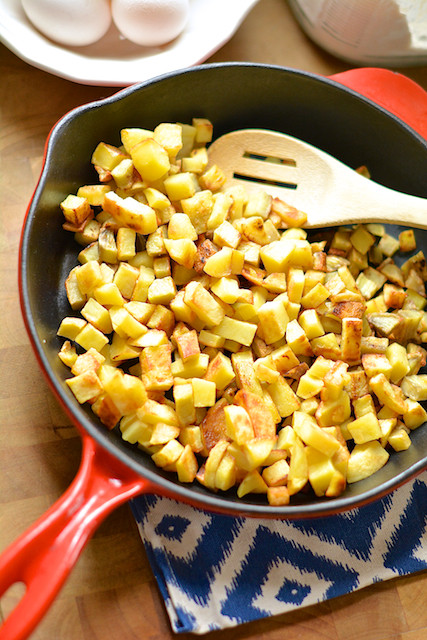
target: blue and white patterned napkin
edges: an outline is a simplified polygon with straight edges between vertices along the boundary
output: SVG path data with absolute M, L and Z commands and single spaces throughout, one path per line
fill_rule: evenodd
M 292 521 L 252 519 L 210 514 L 166 498 L 143 496 L 134 499 L 131 504 L 146 551 L 164 599 L 173 630 L 178 633 L 189 632 L 200 634 L 287 612 L 355 591 L 373 583 L 427 569 L 427 471 L 383 499 L 346 513 L 327 518 Z

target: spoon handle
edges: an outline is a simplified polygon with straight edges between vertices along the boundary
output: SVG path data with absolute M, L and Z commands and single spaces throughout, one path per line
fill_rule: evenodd
M 410 195 L 390 189 L 361 176 L 357 173 L 351 174 L 347 171 L 339 172 L 338 167 L 334 167 L 334 188 L 325 190 L 326 196 L 321 206 L 312 208 L 308 213 L 308 227 L 317 227 L 372 222 L 389 223 L 423 229 L 427 229 L 427 199 Z

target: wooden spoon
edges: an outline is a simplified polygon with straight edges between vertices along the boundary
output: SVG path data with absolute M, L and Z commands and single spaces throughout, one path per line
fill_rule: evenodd
M 353 223 L 382 222 L 427 229 L 427 199 L 404 194 L 382 186 L 366 178 L 326 153 L 300 140 L 284 134 L 260 129 L 246 129 L 228 133 L 214 141 L 209 148 L 210 165 L 216 164 L 226 173 L 226 186 L 241 184 L 248 190 L 260 188 L 305 212 L 308 217 L 306 227 L 332 226 Z

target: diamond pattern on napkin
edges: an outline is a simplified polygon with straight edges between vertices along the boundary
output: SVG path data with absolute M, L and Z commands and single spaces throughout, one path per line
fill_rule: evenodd
M 236 518 L 208 513 L 166 498 L 143 496 L 134 499 L 131 504 L 152 568 L 158 582 L 174 631 L 201 634 L 216 629 L 221 629 L 310 605 L 351 592 L 373 583 L 427 569 L 427 471 L 383 499 L 349 512 L 326 518 L 295 521 Z

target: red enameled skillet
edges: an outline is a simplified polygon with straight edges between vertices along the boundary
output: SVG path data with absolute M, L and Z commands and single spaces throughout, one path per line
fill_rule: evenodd
M 63 286 L 65 276 L 76 263 L 77 252 L 71 234 L 63 233 L 58 205 L 68 193 L 95 180 L 89 159 L 99 140 L 118 145 L 121 127 L 151 128 L 163 121 L 190 122 L 195 115 L 213 120 L 215 137 L 237 128 L 256 127 L 283 131 L 318 146 L 352 167 L 367 164 L 374 180 L 392 188 L 427 198 L 427 93 L 402 75 L 379 69 L 360 69 L 329 78 L 279 67 L 254 64 L 229 63 L 196 67 L 166 75 L 125 89 L 109 98 L 82 106 L 65 115 L 53 128 L 46 144 L 43 171 L 27 212 L 21 240 L 19 281 L 22 310 L 31 343 L 51 389 L 82 436 L 83 452 L 80 470 L 66 494 L 37 522 L 0 556 L 0 596 L 15 582 L 23 582 L 27 588 L 25 595 L 0 629 L 0 640 L 19 640 L 27 638 L 45 613 L 75 563 L 87 540 L 107 514 L 119 505 L 142 492 L 166 495 L 204 509 L 234 515 L 281 518 L 304 518 L 330 515 L 376 500 L 427 468 L 427 429 L 422 427 L 413 432 L 413 444 L 407 451 L 392 455 L 389 463 L 371 478 L 350 486 L 343 496 L 325 501 L 302 495 L 291 506 L 272 508 L 256 496 L 240 500 L 232 493 L 212 494 L 199 485 L 186 486 L 154 466 L 150 458 L 123 441 L 116 430 L 108 431 L 87 408 L 79 406 L 64 383 L 68 372 L 57 356 L 60 345 L 56 332 L 61 319 L 70 313 Z M 427 250 L 427 232 L 416 230 L 418 248 Z M 402 226 L 406 220 L 402 210 Z

